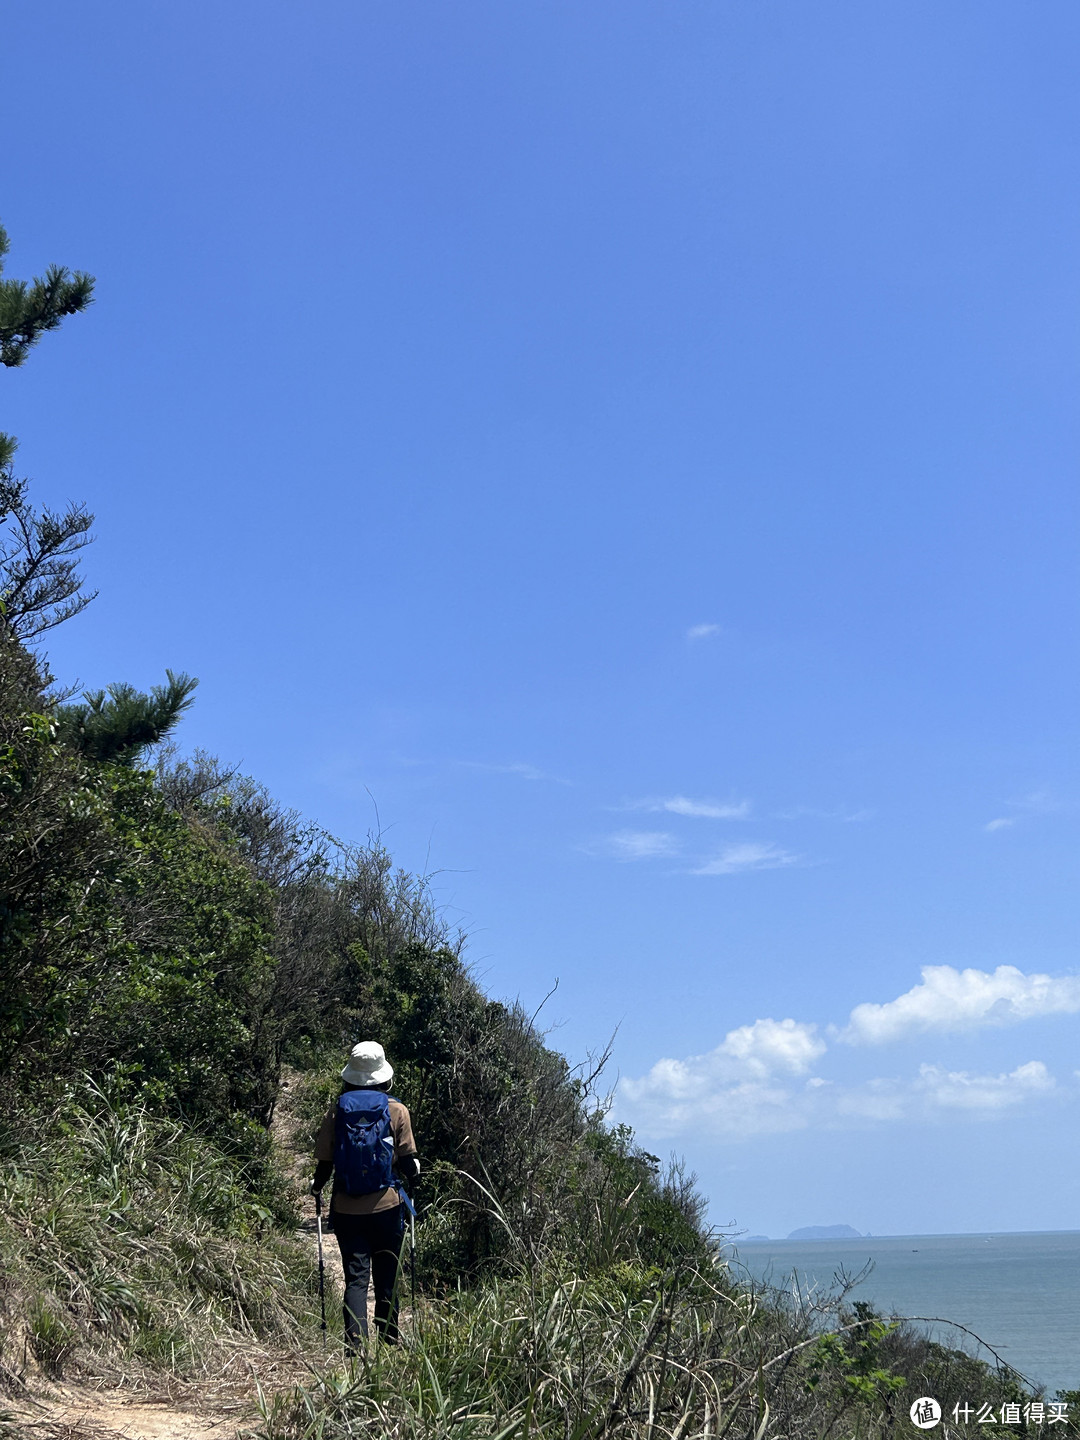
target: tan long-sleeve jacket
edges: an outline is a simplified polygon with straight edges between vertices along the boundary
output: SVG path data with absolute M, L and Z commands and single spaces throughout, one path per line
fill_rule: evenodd
M 398 1189 L 393 1186 L 364 1195 L 350 1196 L 340 1186 L 335 1175 L 330 1207 L 330 1212 L 345 1215 L 370 1214 L 395 1208 L 402 1202 Z M 392 1097 L 389 1101 L 390 1124 L 394 1140 L 394 1165 L 406 1157 L 415 1157 L 417 1153 L 408 1108 Z M 315 1153 L 317 1161 L 332 1164 L 334 1160 L 336 1101 L 323 1118 L 316 1142 Z

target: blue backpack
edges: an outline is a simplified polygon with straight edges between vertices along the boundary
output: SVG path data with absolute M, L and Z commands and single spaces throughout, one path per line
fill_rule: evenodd
M 384 1092 L 362 1089 L 343 1093 L 338 1102 L 335 1121 L 335 1140 L 334 1163 L 337 1178 L 348 1195 L 355 1196 L 373 1193 L 392 1185 L 394 1144 L 389 1111 L 389 1098 Z

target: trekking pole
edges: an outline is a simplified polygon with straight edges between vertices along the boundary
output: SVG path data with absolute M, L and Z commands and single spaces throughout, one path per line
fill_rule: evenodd
M 409 1214 L 410 1240 L 410 1270 L 413 1325 L 416 1326 L 416 1287 L 415 1264 L 416 1236 L 416 1212 L 414 1204 L 406 1190 L 402 1186 L 401 1193 Z
M 327 1329 L 326 1318 L 325 1295 L 325 1278 L 323 1244 L 322 1213 L 322 1204 L 321 1191 L 314 1191 L 317 1230 L 318 1246 L 319 1290 L 321 1313 L 321 1328 L 324 1348 L 325 1350 Z

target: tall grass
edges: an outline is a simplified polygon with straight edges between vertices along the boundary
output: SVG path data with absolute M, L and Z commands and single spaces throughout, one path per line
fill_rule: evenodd
M 70 1093 L 54 1110 L 6 1131 L 0 1162 L 0 1363 L 9 1382 L 29 1368 L 54 1376 L 75 1371 L 130 1376 L 151 1371 L 184 1379 L 221 1375 L 255 1351 L 308 1345 L 314 1336 L 317 1280 L 309 1249 L 297 1241 L 278 1197 L 253 1195 L 241 1166 L 221 1148 L 178 1124 L 153 1115 L 137 1103 L 119 1103 L 88 1084 Z
M 767 1436 L 872 1440 L 915 1433 L 907 1413 L 916 1396 L 932 1394 L 947 1408 L 962 1400 L 999 1403 L 1027 1399 L 1016 1376 L 934 1343 L 848 1299 L 844 1285 L 815 1300 L 737 1284 L 717 1249 L 708 1262 L 659 1271 L 625 1259 L 592 1267 L 600 1252 L 538 1249 L 522 1242 L 512 1272 L 490 1275 L 482 1284 L 422 1302 L 400 1348 L 377 1347 L 354 1364 L 340 1366 L 264 1404 L 257 1440 L 560 1440 L 767 1440 Z M 979 1434 L 1017 1433 L 1017 1427 L 982 1426 Z

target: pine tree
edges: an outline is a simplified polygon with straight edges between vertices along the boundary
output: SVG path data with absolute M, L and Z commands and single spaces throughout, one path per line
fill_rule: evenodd
M 182 714 L 192 703 L 198 679 L 166 670 L 168 684 L 154 687 L 147 695 L 127 683 L 117 683 L 104 690 L 85 692 L 82 703 L 59 706 L 56 711 L 57 737 L 68 746 L 97 761 L 133 765 L 144 751 L 164 738 L 174 727 Z
M 26 502 L 26 481 L 15 478 L 12 467 L 17 446 L 15 438 L 0 431 L 0 523 L 8 522 L 6 533 L 0 533 L 0 626 L 23 643 L 82 610 L 95 596 L 80 594 L 81 580 L 74 554 L 90 542 L 93 518 L 82 505 L 71 505 L 61 514 L 45 509 L 39 514 Z M 11 245 L 6 230 L 0 224 L 0 363 L 7 367 L 19 367 L 43 334 L 59 327 L 65 317 L 84 310 L 92 301 L 94 277 L 54 265 L 32 282 L 2 278 L 3 261 Z
M 83 594 L 77 553 L 90 542 L 93 517 L 81 504 L 70 504 L 62 514 L 45 508 L 38 512 L 26 501 L 27 482 L 13 475 L 16 440 L 0 432 L 0 528 L 0 575 L 0 628 L 22 646 L 81 611 L 97 594 Z M 57 736 L 65 745 L 94 760 L 134 766 L 140 756 L 169 733 L 191 703 L 197 679 L 167 670 L 167 683 L 144 694 L 128 683 L 117 683 L 104 690 L 85 692 L 81 703 L 54 705 Z M 44 277 L 29 282 L 0 278 L 0 364 L 17 368 L 43 334 L 58 327 L 66 316 L 82 311 L 91 303 L 94 279 L 83 272 L 50 265 Z M 0 224 L 0 276 L 9 246 L 7 232 Z

